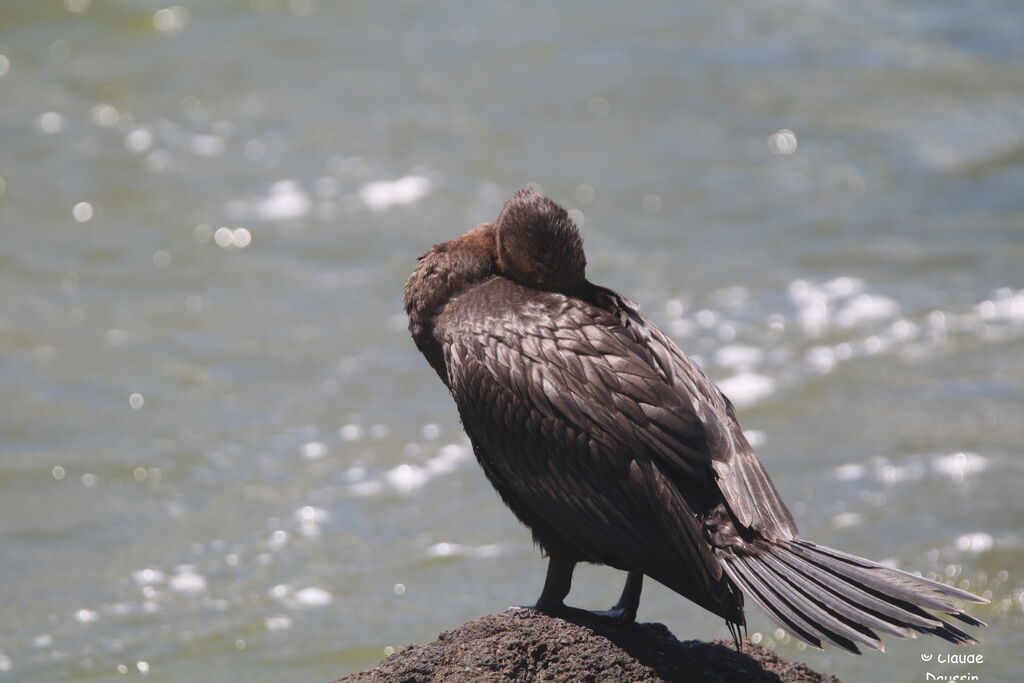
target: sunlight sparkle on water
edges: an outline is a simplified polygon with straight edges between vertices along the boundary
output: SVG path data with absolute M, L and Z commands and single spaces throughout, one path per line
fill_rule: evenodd
M 158 10 L 153 14 L 152 21 L 154 29 L 160 32 L 171 32 L 179 30 L 187 26 L 190 21 L 190 13 L 187 8 L 180 6 L 175 6 Z
M 876 478 L 887 486 L 892 486 L 906 482 L 919 480 L 925 476 L 926 469 L 923 463 L 916 459 L 897 464 L 890 463 L 886 457 L 873 457 L 872 462 Z
M 934 458 L 932 464 L 935 470 L 951 478 L 958 483 L 964 480 L 966 475 L 982 471 L 988 468 L 988 459 L 975 453 L 965 452 L 958 452 Z
M 709 309 L 701 309 L 696 313 L 695 318 L 698 325 L 703 328 L 709 328 L 714 326 L 718 321 L 720 317 L 717 313 Z
M 190 148 L 194 155 L 204 157 L 217 157 L 224 153 L 226 146 L 225 140 L 217 135 L 203 134 L 192 137 Z
M 445 542 L 440 542 L 427 549 L 428 555 L 439 557 L 444 557 L 449 556 L 452 552 L 452 548 L 450 544 Z
M 501 544 L 488 544 L 476 547 L 469 546 L 457 543 L 440 542 L 426 548 L 425 553 L 428 557 L 439 558 L 466 556 L 485 559 L 495 557 L 499 555 L 503 552 L 504 548 Z
M 723 393 L 737 406 L 746 407 L 754 404 L 772 394 L 776 387 L 776 381 L 772 378 L 756 372 L 742 372 L 720 381 L 718 384 Z
M 136 153 L 141 153 L 149 150 L 153 142 L 153 135 L 147 128 L 138 128 L 129 132 L 125 137 L 124 142 L 127 149 Z
M 734 368 L 738 370 L 749 370 L 761 362 L 765 355 L 764 351 L 758 347 L 742 344 L 730 344 L 719 348 L 714 354 L 713 359 L 717 365 Z
M 264 626 L 267 631 L 273 633 L 283 631 L 289 629 L 294 625 L 294 621 L 290 616 L 284 615 L 274 615 L 265 618 L 264 622 Z
M 238 248 L 244 248 L 250 245 L 252 240 L 251 232 L 245 228 L 236 228 L 232 234 L 232 244 Z
M 334 601 L 332 594 L 324 589 L 317 587 L 309 587 L 297 591 L 294 596 L 294 600 L 298 605 L 308 607 L 318 607 L 327 605 Z
M 279 550 L 287 543 L 288 537 L 288 532 L 279 529 L 272 532 L 267 544 L 274 550 Z
M 835 468 L 834 474 L 836 479 L 843 481 L 852 481 L 862 478 L 866 472 L 866 466 L 859 463 L 846 463 Z
M 675 319 L 670 321 L 669 330 L 672 336 L 680 338 L 691 337 L 694 333 L 695 327 L 692 322 L 686 319 Z M 701 363 L 699 354 L 693 353 L 690 358 L 700 366 Z
M 750 429 L 742 431 L 749 444 L 754 448 L 759 448 L 767 442 L 768 438 L 765 431 L 754 429 Z
M 957 549 L 962 552 L 980 553 L 991 549 L 994 545 L 994 539 L 990 534 L 983 532 L 976 532 L 958 536 L 955 542 Z
M 234 248 L 243 249 L 251 244 L 252 238 L 251 232 L 247 229 L 242 227 L 233 229 L 228 227 L 220 227 L 214 232 L 213 237 L 215 243 L 222 248 Z
M 345 424 L 338 431 L 340 437 L 345 441 L 354 441 L 361 438 L 363 430 L 359 425 L 353 424 Z
M 59 132 L 63 126 L 63 117 L 57 112 L 49 111 L 39 115 L 36 121 L 38 127 L 43 134 L 53 134 Z
M 295 516 L 299 522 L 299 532 L 303 537 L 310 538 L 321 536 L 320 524 L 326 521 L 330 518 L 330 514 L 327 510 L 307 505 L 295 511 Z
M 325 443 L 317 441 L 313 441 L 303 444 L 301 451 L 304 458 L 311 460 L 319 459 L 325 456 L 327 451 L 327 447 Z
M 791 155 L 796 152 L 798 145 L 797 137 L 792 130 L 786 129 L 782 129 L 769 136 L 768 141 L 769 152 L 778 155 Z
M 223 248 L 231 246 L 233 239 L 233 232 L 231 228 L 225 227 L 219 227 L 214 233 L 214 240 L 217 245 Z
M 415 465 L 404 464 L 396 467 L 385 473 L 385 479 L 394 488 L 403 493 L 407 493 L 423 486 L 431 479 L 429 472 L 423 468 Z
M 859 294 L 846 303 L 835 315 L 836 323 L 841 327 L 852 327 L 865 322 L 891 318 L 900 313 L 900 307 L 894 300 L 886 296 L 865 294 Z
M 133 572 L 132 577 L 135 583 L 140 586 L 159 584 L 165 581 L 166 575 L 161 570 L 150 568 L 147 568 Z
M 171 578 L 168 584 L 171 589 L 179 593 L 192 594 L 204 592 L 206 590 L 207 584 L 206 578 L 196 572 L 194 567 L 190 565 L 183 565 L 178 568 L 178 573 Z
M 120 114 L 116 108 L 111 105 L 105 103 L 101 103 L 93 107 L 91 111 L 91 116 L 94 122 L 98 125 L 105 128 L 112 128 L 117 125 L 120 119 Z
M 286 179 L 274 183 L 271 187 L 269 195 L 257 201 L 251 210 L 242 209 L 243 213 L 250 214 L 256 219 L 268 221 L 281 221 L 298 218 L 307 215 L 312 206 L 312 199 L 296 180 Z
M 87 222 L 93 218 L 94 213 L 94 209 L 91 203 L 83 201 L 75 204 L 72 210 L 72 215 L 75 221 L 82 223 Z
M 80 624 L 87 624 L 95 622 L 99 619 L 99 614 L 93 610 L 83 608 L 76 611 L 73 615 L 74 620 Z
M 845 512 L 834 516 L 831 521 L 834 526 L 838 528 L 849 528 L 858 526 L 864 522 L 864 515 L 857 512 Z
M 835 363 L 835 355 L 832 349 L 826 346 L 816 346 L 811 348 L 806 352 L 805 357 L 807 363 L 812 370 L 820 374 L 827 374 L 833 370 Z
M 360 197 L 367 207 L 375 211 L 382 211 L 395 206 L 411 204 L 426 196 L 433 188 L 429 179 L 420 175 L 408 175 L 393 181 L 377 181 L 368 183 L 359 190 Z

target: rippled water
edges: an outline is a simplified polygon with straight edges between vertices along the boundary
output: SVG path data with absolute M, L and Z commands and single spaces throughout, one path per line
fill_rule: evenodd
M 1024 401 L 1024 13 L 1018 2 L 772 2 L 426 4 L 255 0 L 165 7 L 145 0 L 7 1 L 0 10 L 0 680 L 324 680 L 374 664 L 390 648 L 427 639 L 470 618 L 535 599 L 544 563 L 473 463 L 449 397 L 408 339 L 400 304 L 403 281 L 424 249 L 494 216 L 507 194 L 530 181 L 573 210 L 587 241 L 591 279 L 630 295 L 722 384 L 808 538 L 952 580 L 993 600 L 971 612 L 988 621 L 977 665 L 924 664 L 919 655 L 953 652 L 939 641 L 888 642 L 889 653 L 858 658 L 803 649 L 753 613 L 753 637 L 848 680 L 924 681 L 926 674 L 974 673 L 981 680 L 1020 680 L 1024 594 L 1021 483 Z M 652 585 L 641 604 L 641 619 L 663 621 L 681 637 L 726 637 L 722 621 Z M 623 578 L 609 569 L 582 568 L 572 598 L 580 606 L 607 607 Z

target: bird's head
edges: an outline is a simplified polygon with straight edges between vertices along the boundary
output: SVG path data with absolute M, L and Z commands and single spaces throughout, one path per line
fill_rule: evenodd
M 581 237 L 575 224 L 564 209 L 553 201 L 527 187 L 516 192 L 505 204 L 495 224 L 496 231 L 497 265 L 502 274 L 526 286 L 551 291 L 572 292 L 584 282 L 586 261 Z

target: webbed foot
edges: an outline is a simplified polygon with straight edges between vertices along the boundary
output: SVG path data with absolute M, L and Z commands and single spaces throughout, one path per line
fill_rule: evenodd
M 549 605 L 522 605 L 510 606 L 507 610 L 534 610 L 552 616 L 560 617 L 575 621 L 605 621 L 620 625 L 635 623 L 636 613 L 617 606 L 607 610 L 587 610 L 570 606 L 561 603 Z
M 637 614 L 635 609 L 631 610 L 627 607 L 617 605 L 607 610 L 590 612 L 595 616 L 612 620 L 620 624 L 631 624 L 635 622 Z

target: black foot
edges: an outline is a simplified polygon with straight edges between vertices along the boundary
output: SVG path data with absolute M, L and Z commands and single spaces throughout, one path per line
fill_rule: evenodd
M 609 610 L 595 611 L 586 610 L 561 604 L 544 606 L 539 605 L 511 606 L 508 610 L 515 610 L 526 609 L 538 611 L 551 616 L 555 616 L 577 621 L 598 621 L 620 625 L 635 623 L 636 614 L 622 608 L 616 607 Z
M 635 610 L 631 610 L 625 607 L 617 605 L 609 610 L 591 612 L 596 616 L 607 618 L 621 624 L 630 624 L 635 623 L 637 614 Z

